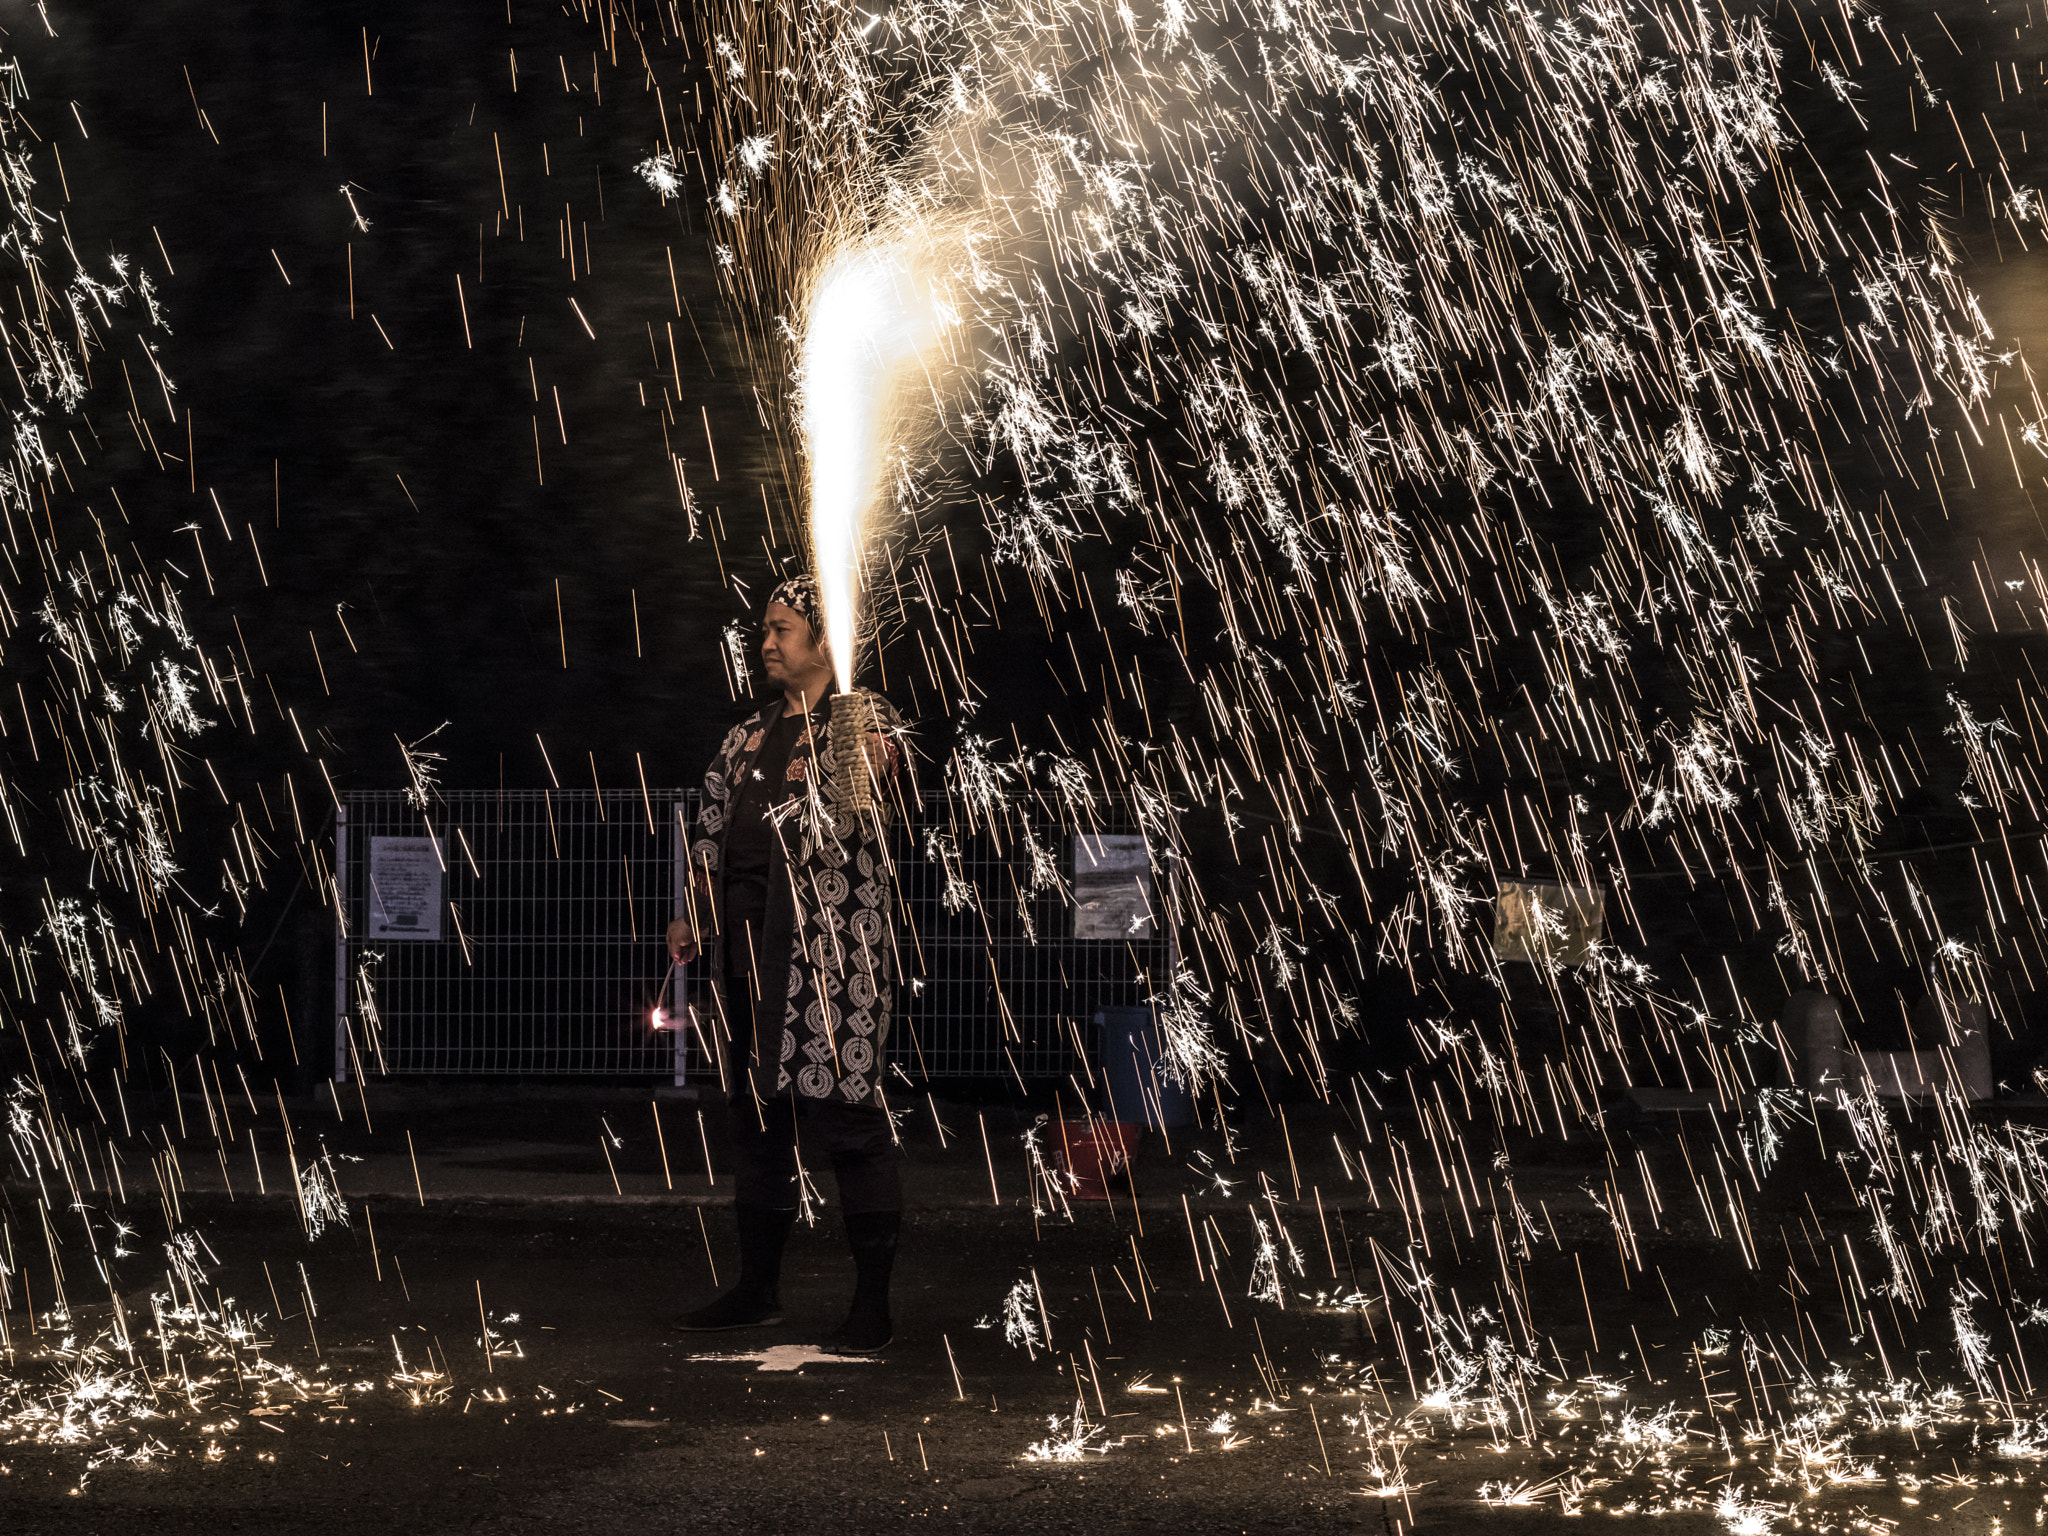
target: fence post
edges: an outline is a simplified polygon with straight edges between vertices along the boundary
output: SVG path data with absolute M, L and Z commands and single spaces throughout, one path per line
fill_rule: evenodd
M 683 795 L 679 793 L 673 805 L 672 836 L 672 887 L 671 920 L 685 915 L 688 908 L 688 882 L 691 875 L 686 805 Z M 687 1072 L 687 1027 L 690 1016 L 684 992 L 683 967 L 671 959 L 670 980 L 671 1023 L 674 1042 L 673 1087 L 685 1087 Z
M 348 960 L 347 905 L 349 884 L 347 855 L 348 849 L 348 809 L 338 806 L 336 811 L 335 854 L 333 875 L 335 904 L 334 1080 L 339 1083 L 348 1081 L 347 1017 L 348 1011 Z

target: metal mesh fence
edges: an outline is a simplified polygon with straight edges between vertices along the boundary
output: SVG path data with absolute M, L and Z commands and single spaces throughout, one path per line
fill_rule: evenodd
M 397 793 L 352 793 L 338 822 L 336 860 L 343 919 L 336 950 L 336 1074 L 716 1077 L 698 1035 L 649 1027 L 668 974 L 663 935 L 687 876 L 687 830 L 695 818 L 694 791 L 447 792 L 423 814 Z M 892 1033 L 891 1058 L 910 1078 L 1013 1077 L 1022 1082 L 1079 1073 L 1096 1009 L 1138 1005 L 1163 986 L 1173 957 L 1163 923 L 1134 921 L 1110 938 L 1076 937 L 1104 927 L 1077 917 L 1076 840 L 1048 823 L 955 837 L 945 821 L 901 827 L 894 838 L 906 974 Z M 712 1017 L 691 966 L 673 976 L 675 1004 L 697 1003 L 700 1020 Z M 1113 807 L 1090 834 L 1134 832 Z
M 1073 839 L 1046 825 L 960 838 L 953 849 L 933 850 L 931 838 L 948 836 L 943 825 L 928 825 L 903 838 L 897 865 L 908 933 L 904 944 L 908 977 L 892 1056 L 911 1076 L 1053 1078 L 1079 1071 L 1078 1051 L 1090 1037 L 1095 1009 L 1136 1005 L 1165 984 L 1169 956 L 1165 937 L 1074 938 Z M 1130 830 L 1112 820 L 1098 829 L 1111 834 Z
M 422 814 L 398 794 L 351 794 L 337 831 L 337 862 L 346 922 L 337 949 L 337 1068 L 401 1074 L 673 1074 L 677 1042 L 648 1023 L 666 968 L 662 940 L 672 907 L 681 794 L 592 791 L 448 793 Z M 437 923 L 426 923 L 427 938 L 379 932 L 375 919 L 401 899 L 389 888 L 407 876 L 407 861 L 392 855 L 392 839 L 430 839 L 396 849 L 442 882 Z

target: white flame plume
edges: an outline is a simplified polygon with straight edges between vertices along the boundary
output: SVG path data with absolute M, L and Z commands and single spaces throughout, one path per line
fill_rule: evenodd
M 836 685 L 841 693 L 852 689 L 863 560 L 872 520 L 884 488 L 884 470 L 897 422 L 903 377 L 938 332 L 938 311 L 899 249 L 875 244 L 841 251 L 827 262 L 811 291 L 803 334 L 799 413 L 809 472 L 809 525 L 826 635 L 832 639 Z

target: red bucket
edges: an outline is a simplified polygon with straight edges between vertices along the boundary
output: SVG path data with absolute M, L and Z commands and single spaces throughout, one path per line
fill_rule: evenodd
M 1127 1173 L 1144 1128 L 1135 1124 L 1096 1120 L 1080 1122 L 1059 1121 L 1059 1164 L 1073 1182 L 1070 1197 L 1085 1200 L 1109 1200 L 1108 1178 Z

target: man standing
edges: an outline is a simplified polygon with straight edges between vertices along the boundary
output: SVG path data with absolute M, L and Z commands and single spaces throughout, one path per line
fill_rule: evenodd
M 892 1337 L 887 1291 L 901 1223 L 902 1191 L 882 1082 L 898 960 L 893 923 L 894 894 L 886 832 L 897 790 L 902 720 L 888 702 L 867 689 L 830 697 L 833 673 L 815 580 L 805 575 L 780 584 L 766 603 L 761 660 L 783 697 L 729 733 L 707 774 L 692 861 L 691 914 L 670 924 L 667 942 L 678 960 L 705 951 L 727 1041 L 720 1068 L 729 1096 L 741 1261 L 735 1287 L 677 1321 L 686 1332 L 734 1329 L 780 1323 L 779 1277 L 783 1250 L 800 1205 L 799 1132 L 806 1129 L 832 1166 L 857 1271 L 850 1315 L 825 1346 L 841 1353 L 874 1354 Z

